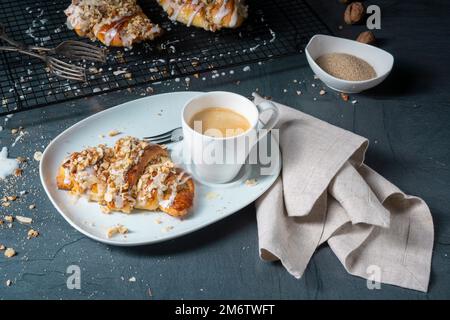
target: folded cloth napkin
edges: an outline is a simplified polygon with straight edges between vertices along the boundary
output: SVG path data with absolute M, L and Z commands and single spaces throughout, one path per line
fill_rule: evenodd
M 405 194 L 395 186 L 363 163 L 368 141 L 364 138 L 289 107 L 275 103 L 280 110 L 279 136 L 283 167 L 281 175 L 274 184 L 256 203 L 259 244 L 261 259 L 271 261 L 280 260 L 289 273 L 300 279 L 317 247 L 326 242 L 349 273 L 371 280 L 426 292 L 428 288 L 434 235 L 434 229 L 430 211 L 423 199 Z M 254 94 L 256 105 L 264 101 L 259 95 Z

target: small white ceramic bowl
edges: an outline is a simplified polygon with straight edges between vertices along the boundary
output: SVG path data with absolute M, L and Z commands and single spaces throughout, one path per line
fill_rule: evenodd
M 376 47 L 355 41 L 342 38 L 325 35 L 315 35 L 310 40 L 305 50 L 308 62 L 315 74 L 330 88 L 334 90 L 346 93 L 358 93 L 368 89 L 374 87 L 380 83 L 388 76 L 392 69 L 394 61 L 393 56 L 389 53 Z M 376 71 L 377 77 L 368 80 L 360 81 L 348 81 L 337 78 L 325 72 L 315 61 L 319 57 L 324 54 L 333 53 L 333 52 L 350 54 L 362 59 L 369 63 Z

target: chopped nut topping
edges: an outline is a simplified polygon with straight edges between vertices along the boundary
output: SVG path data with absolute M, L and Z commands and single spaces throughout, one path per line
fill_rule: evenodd
M 16 255 L 16 253 L 14 249 L 12 248 L 7 248 L 4 253 L 5 257 L 10 258 Z
M 25 163 L 27 161 L 26 158 L 22 157 L 18 157 L 17 156 L 16 161 L 20 163 Z
M 19 168 L 17 169 L 15 169 L 14 174 L 14 176 L 18 177 L 22 176 L 23 170 Z
M 3 202 L 2 205 L 4 207 L 9 207 L 10 206 L 10 202 Z
M 9 201 L 15 201 L 17 198 L 17 196 L 8 196 L 7 199 Z
M 35 204 L 31 204 L 30 206 L 29 204 L 29 209 L 31 210 L 36 208 L 36 205 Z
M 6 215 L 4 218 L 6 222 L 12 223 L 14 221 L 14 217 L 11 215 Z
M 2 244 L 0 244 L 0 251 L 2 251 L 6 249 L 6 247 Z

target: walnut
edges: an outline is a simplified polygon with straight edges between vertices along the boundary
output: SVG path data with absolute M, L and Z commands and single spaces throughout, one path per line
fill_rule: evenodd
M 348 5 L 345 11 L 344 16 L 344 20 L 346 24 L 354 24 L 358 23 L 362 20 L 365 15 L 365 9 L 364 5 L 360 2 L 353 2 Z
M 366 31 L 361 33 L 360 34 L 357 38 L 356 41 L 367 44 L 373 45 L 376 41 L 376 39 L 372 31 Z

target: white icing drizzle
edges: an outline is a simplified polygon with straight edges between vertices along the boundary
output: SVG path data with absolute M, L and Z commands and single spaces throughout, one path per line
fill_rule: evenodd
M 216 24 L 220 24 L 223 18 L 228 15 L 229 11 L 229 9 L 225 6 L 227 6 L 228 0 L 223 0 L 223 2 L 218 12 L 214 15 L 213 22 Z M 237 6 L 235 4 L 235 12 Z
M 229 25 L 229 27 L 233 28 L 234 27 L 237 25 L 238 19 L 238 11 L 239 3 L 235 2 L 234 4 L 234 8 Z M 236 1 L 238 0 L 234 0 Z
M 203 7 L 203 3 L 202 3 L 198 5 L 197 6 L 196 8 L 189 18 L 187 25 L 188 27 L 191 26 L 192 23 L 195 18 L 199 12 Z M 194 5 L 194 2 L 193 3 Z
M 8 156 L 8 152 L 7 147 L 3 147 L 0 153 L 0 179 L 4 179 L 8 176 L 13 174 L 15 170 L 19 167 L 18 162 L 14 159 L 9 159 Z

